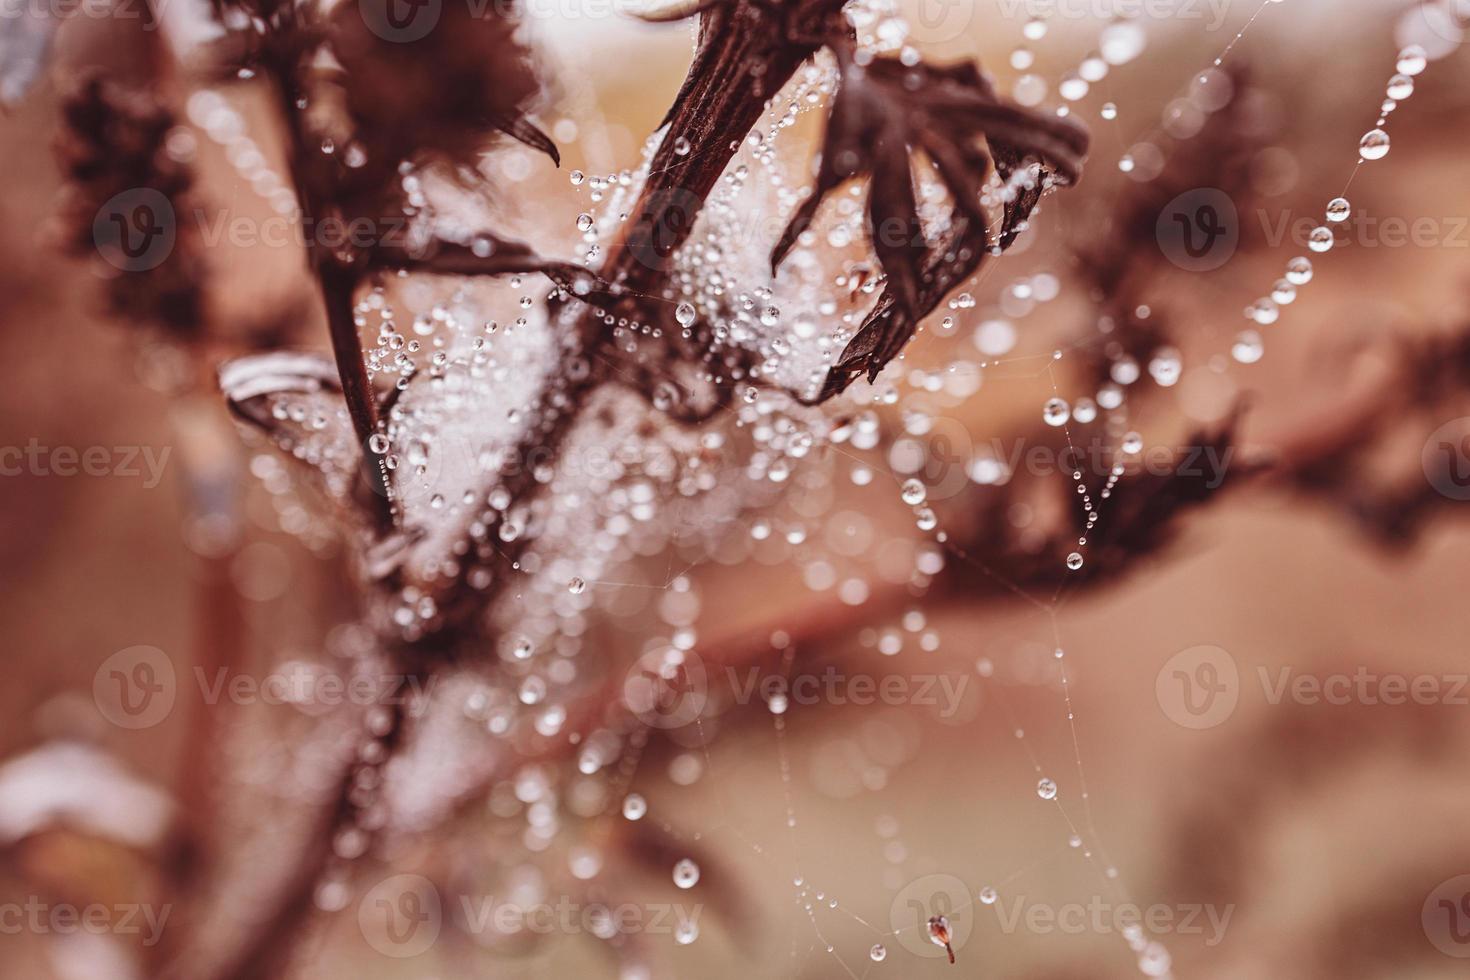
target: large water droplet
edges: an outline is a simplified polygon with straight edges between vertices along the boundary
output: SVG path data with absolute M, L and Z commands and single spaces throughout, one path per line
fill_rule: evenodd
M 673 869 L 673 880 L 677 887 L 684 889 L 692 888 L 700 879 L 700 870 L 697 864 L 690 859 L 684 858 L 677 862 Z
M 1382 159 L 1390 150 L 1390 139 L 1387 133 L 1381 129 L 1375 128 L 1364 135 L 1360 141 L 1360 156 L 1365 160 L 1371 161 Z

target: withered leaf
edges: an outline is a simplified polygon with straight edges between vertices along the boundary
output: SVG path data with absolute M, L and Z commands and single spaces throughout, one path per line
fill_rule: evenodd
M 1072 119 L 1026 109 L 1001 99 L 972 62 L 944 67 L 905 64 L 885 57 L 862 64 L 849 46 L 838 45 L 840 83 L 829 118 L 816 184 L 790 221 L 772 253 L 773 273 L 811 223 L 824 199 L 848 179 L 869 177 L 868 214 L 872 247 L 887 277 L 883 295 L 832 369 L 815 401 L 820 402 L 841 392 L 860 371 L 872 378 L 900 351 L 921 318 L 989 252 L 1008 248 L 1037 204 L 1047 179 L 1069 184 L 1079 177 L 1088 142 L 1087 129 Z M 929 157 L 955 203 L 950 228 L 932 243 L 925 240 L 916 208 L 910 157 L 919 150 Z M 992 235 L 982 197 L 992 161 L 1007 186 L 1003 193 L 1000 227 Z M 1012 176 L 1034 162 L 1041 172 L 1012 182 Z

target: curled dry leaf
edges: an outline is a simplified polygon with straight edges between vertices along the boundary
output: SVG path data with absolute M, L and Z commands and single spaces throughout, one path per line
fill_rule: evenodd
M 986 250 L 1001 251 L 1013 241 L 1049 183 L 1073 183 L 1080 175 L 1088 140 L 1087 129 L 1072 119 L 1029 110 L 1002 100 L 972 62 L 941 68 L 883 58 L 861 63 L 848 46 L 836 47 L 841 81 L 828 122 L 816 186 L 791 219 L 771 255 L 774 272 L 810 225 L 824 199 L 850 178 L 869 177 L 868 209 L 872 246 L 887 278 L 884 294 L 830 373 L 815 402 L 840 393 L 860 371 L 874 378 L 910 337 L 917 323 L 959 279 L 974 269 Z M 948 229 L 932 242 L 926 240 L 915 201 L 910 155 L 917 150 L 927 154 L 953 199 L 955 212 Z M 986 204 L 999 202 L 1002 214 L 998 232 L 990 234 Z M 992 195 L 985 192 L 992 159 L 1005 186 Z M 990 152 L 978 144 L 984 136 Z

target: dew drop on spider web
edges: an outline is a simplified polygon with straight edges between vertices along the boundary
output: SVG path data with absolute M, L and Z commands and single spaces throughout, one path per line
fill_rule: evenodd
M 988 886 L 984 886 L 978 894 L 979 901 L 985 905 L 993 905 L 996 901 L 998 896 L 995 888 Z
M 647 802 L 640 794 L 630 793 L 625 797 L 622 807 L 622 813 L 625 818 L 631 821 L 640 820 L 647 812 Z
M 1326 208 L 1326 218 L 1332 222 L 1342 222 L 1350 216 L 1351 210 L 1350 202 L 1346 198 L 1339 197 L 1332 200 Z
M 675 941 L 680 945 L 690 945 L 698 938 L 699 932 L 697 922 L 690 920 L 681 920 L 676 926 L 674 932 Z
M 689 302 L 680 302 L 676 308 L 675 315 L 677 322 L 686 327 L 694 323 L 696 316 L 695 308 Z
M 869 957 L 874 962 L 881 962 L 886 958 L 887 952 L 886 947 L 880 943 L 873 945 L 869 951 Z
M 1066 564 L 1069 569 L 1074 571 L 1079 569 L 1083 566 L 1084 562 L 1083 556 L 1078 552 L 1071 552 L 1066 559 Z
M 1059 427 L 1068 422 L 1071 416 L 1070 406 L 1064 399 L 1054 397 L 1046 402 L 1043 408 L 1043 420 L 1048 426 Z
M 1037 793 L 1038 797 L 1044 800 L 1052 800 L 1056 798 L 1058 792 L 1056 783 L 1049 778 L 1042 778 L 1037 785 Z
M 1260 334 L 1253 330 L 1246 330 L 1238 334 L 1232 346 L 1232 355 L 1237 362 L 1243 364 L 1254 364 L 1260 360 L 1264 352 L 1263 342 Z
M 1400 52 L 1396 65 L 1398 72 L 1408 76 L 1414 76 L 1423 72 L 1427 65 L 1427 54 L 1424 48 L 1418 45 L 1409 45 Z
M 673 880 L 677 887 L 684 889 L 692 888 L 700 879 L 700 870 L 697 864 L 691 859 L 685 858 L 677 862 L 673 869 Z
M 1370 161 L 1379 160 L 1386 156 L 1390 148 L 1390 138 L 1384 130 L 1376 128 L 1367 133 L 1360 139 L 1359 152 L 1362 159 Z
M 1303 256 L 1292 258 L 1288 263 L 1286 269 L 1286 278 L 1295 285 L 1300 286 L 1310 282 L 1314 273 L 1313 266 L 1310 259 Z
M 918 506 L 926 501 L 927 491 L 923 483 L 919 479 L 911 478 L 903 483 L 901 489 L 901 499 L 910 506 Z

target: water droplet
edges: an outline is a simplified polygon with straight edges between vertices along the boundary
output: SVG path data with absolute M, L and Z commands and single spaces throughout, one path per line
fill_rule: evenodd
M 1381 129 L 1375 128 L 1364 135 L 1360 141 L 1360 155 L 1362 159 L 1370 161 L 1382 159 L 1390 150 L 1390 139 L 1387 133 Z
M 586 585 L 585 580 L 579 577 L 573 577 L 568 584 L 568 591 L 572 594 L 581 594 L 585 591 Z
M 1055 782 L 1048 778 L 1042 778 L 1037 785 L 1037 795 L 1044 800 L 1051 800 L 1056 798 L 1057 794 L 1057 786 Z
M 1145 48 L 1147 39 L 1142 27 L 1133 20 L 1117 20 L 1106 26 L 1102 31 L 1099 38 L 1099 50 L 1103 59 L 1110 65 L 1117 66 L 1128 63 L 1138 56 Z
M 583 171 L 579 170 L 572 170 L 569 175 L 570 183 L 574 186 L 579 186 L 585 181 L 586 177 Z
M 1416 76 L 1425 70 L 1427 63 L 1427 54 L 1424 48 L 1416 44 L 1405 47 L 1399 54 L 1396 66 L 1399 73 L 1409 76 Z
M 996 901 L 998 896 L 995 888 L 988 886 L 984 886 L 979 892 L 978 897 L 981 903 L 985 905 L 993 905 Z
M 635 821 L 641 819 L 647 812 L 647 802 L 640 794 L 630 793 L 625 797 L 622 807 L 622 814 L 626 819 Z
M 923 503 L 928 495 L 925 486 L 919 479 L 910 478 L 901 485 L 901 499 L 910 506 L 917 506 Z
M 673 880 L 677 887 L 684 889 L 692 888 L 700 879 L 700 870 L 697 864 L 688 858 L 684 858 L 677 862 L 673 870 Z
M 1118 112 L 1117 105 L 1111 102 L 1105 102 L 1100 109 L 1100 114 L 1103 119 L 1108 120 L 1113 120 L 1117 118 Z
M 886 958 L 887 952 L 886 947 L 880 943 L 872 946 L 869 952 L 870 959 L 875 962 L 881 962 Z
M 1266 298 L 1262 298 L 1255 301 L 1246 311 L 1246 316 L 1258 324 L 1266 325 L 1274 324 L 1279 319 L 1280 313 L 1279 308 L 1275 302 Z
M 1293 284 L 1299 286 L 1309 283 L 1313 277 L 1313 266 L 1311 260 L 1303 256 L 1292 258 L 1288 263 L 1286 269 L 1286 278 Z
M 1069 569 L 1074 571 L 1079 569 L 1083 566 L 1084 562 L 1083 556 L 1077 552 L 1071 552 L 1066 559 L 1066 564 Z
M 1326 209 L 1326 218 L 1333 223 L 1345 221 L 1351 215 L 1351 204 L 1346 198 L 1338 197 L 1329 202 Z
M 1263 342 L 1260 334 L 1253 330 L 1246 330 L 1237 335 L 1232 346 L 1232 355 L 1237 362 L 1243 364 L 1253 364 L 1260 360 L 1264 352 Z
M 1064 425 L 1071 417 L 1070 407 L 1064 399 L 1054 397 L 1048 400 L 1043 407 L 1043 420 L 1047 425 L 1055 427 Z
M 682 325 L 687 327 L 694 323 L 696 316 L 695 308 L 689 302 L 680 302 L 676 308 L 675 315 L 677 321 Z
M 369 449 L 375 454 L 380 456 L 386 454 L 389 450 L 391 446 L 391 442 L 387 436 L 381 433 L 375 433 L 370 436 L 368 441 Z
M 578 215 L 576 219 L 576 226 L 579 231 L 587 232 L 593 227 L 594 220 L 591 214 L 585 212 Z
M 1309 247 L 1313 252 L 1324 253 L 1330 250 L 1334 244 L 1334 236 L 1332 230 L 1324 226 L 1317 226 L 1310 234 L 1308 240 Z
M 1401 101 L 1410 97 L 1413 93 L 1415 85 L 1413 78 L 1405 74 L 1396 74 L 1390 78 L 1386 88 L 1386 94 L 1391 100 Z

